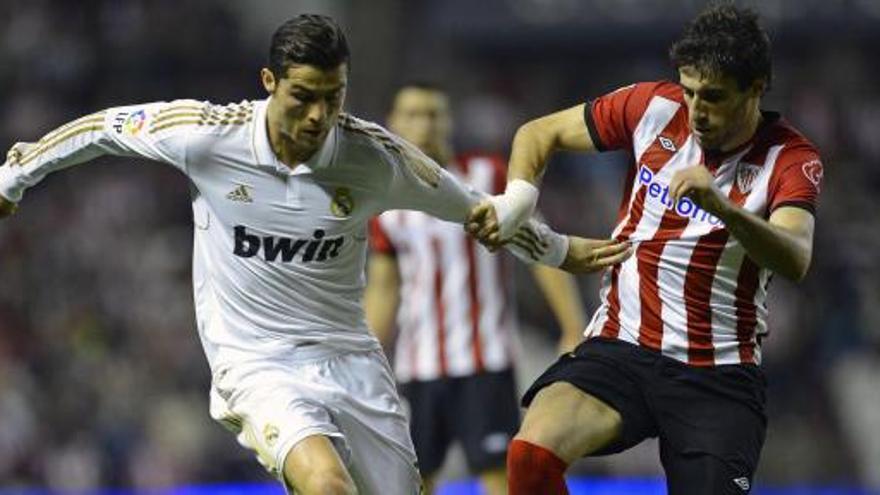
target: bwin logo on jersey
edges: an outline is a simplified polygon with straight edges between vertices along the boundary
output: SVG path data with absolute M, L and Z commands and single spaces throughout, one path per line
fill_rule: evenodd
M 311 239 L 294 239 L 286 237 L 265 236 L 261 237 L 257 235 L 248 233 L 246 227 L 241 225 L 234 227 L 235 235 L 234 254 L 240 257 L 249 258 L 258 254 L 262 247 L 264 260 L 271 262 L 277 261 L 280 256 L 282 262 L 291 262 L 302 251 L 301 262 L 308 262 L 316 261 L 321 262 L 337 257 L 344 242 L 344 237 L 326 238 L 324 230 L 319 229 L 315 231 Z

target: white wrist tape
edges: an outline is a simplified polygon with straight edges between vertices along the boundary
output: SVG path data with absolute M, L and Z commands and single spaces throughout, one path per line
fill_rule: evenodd
M 507 183 L 504 195 L 491 196 L 490 200 L 494 208 L 499 224 L 499 234 L 502 239 L 508 239 L 513 236 L 516 231 L 534 212 L 538 199 L 539 191 L 533 184 L 521 179 L 515 179 Z

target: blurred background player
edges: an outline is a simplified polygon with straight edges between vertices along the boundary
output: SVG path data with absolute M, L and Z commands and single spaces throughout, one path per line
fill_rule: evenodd
M 471 230 L 490 240 L 517 226 L 510 218 L 531 210 L 548 157 L 556 150 L 591 152 L 626 150 L 630 153 L 629 175 L 613 237 L 635 245 L 637 254 L 604 274 L 601 304 L 587 329 L 587 340 L 548 369 L 526 393 L 522 403 L 529 409 L 508 455 L 511 495 L 568 494 L 563 477 L 566 467 L 581 456 L 614 454 L 656 437 L 670 495 L 749 493 L 766 433 L 766 381 L 761 368 L 761 341 L 767 334 L 767 288 L 773 273 L 799 283 L 805 276 L 812 259 L 815 212 L 824 171 L 817 148 L 777 113 L 761 109 L 762 98 L 772 82 L 770 41 L 755 12 L 725 3 L 710 6 L 689 22 L 669 52 L 679 80 L 632 84 L 584 104 L 533 120 L 520 128 L 514 140 L 506 193 L 477 208 Z
M 429 494 L 434 492 L 436 477 L 453 442 L 462 444 L 469 470 L 479 477 L 488 495 L 507 494 L 505 463 L 507 445 L 520 425 L 518 394 L 513 368 L 517 350 L 515 306 L 511 286 L 512 275 L 502 255 L 491 253 L 468 236 L 461 225 L 436 219 L 419 211 L 388 211 L 371 221 L 370 240 L 371 247 L 365 303 L 368 321 L 387 350 L 393 349 L 393 364 L 402 395 L 409 409 L 412 437 Z M 491 195 L 503 192 L 507 165 L 496 155 L 469 154 L 456 157 L 451 143 L 452 117 L 448 94 L 435 85 L 420 82 L 403 85 L 396 93 L 387 121 L 390 130 L 412 143 L 471 187 Z M 558 348 L 563 352 L 573 349 L 582 338 L 585 314 L 573 276 L 549 267 L 537 266 L 531 268 L 562 329 Z

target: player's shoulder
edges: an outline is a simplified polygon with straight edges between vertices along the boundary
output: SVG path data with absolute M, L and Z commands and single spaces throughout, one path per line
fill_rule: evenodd
M 152 135 L 159 136 L 164 134 L 183 131 L 209 135 L 224 135 L 244 128 L 254 120 L 257 101 L 246 100 L 233 103 L 219 104 L 204 100 L 181 99 L 146 106 L 142 109 L 134 109 L 135 114 L 139 114 L 146 132 Z
M 624 96 L 628 98 L 642 99 L 646 102 L 656 96 L 662 97 L 679 103 L 683 103 L 683 92 L 680 85 L 674 82 L 667 80 L 658 80 L 654 81 L 644 81 L 632 83 L 618 88 L 610 92 L 607 96 Z
M 344 112 L 339 115 L 336 126 L 340 136 L 340 141 L 343 146 L 358 148 L 379 152 L 400 153 L 400 145 L 392 133 L 377 123 L 362 119 Z
M 779 114 L 772 112 L 765 112 L 764 117 L 769 120 L 765 133 L 766 137 L 762 140 L 764 147 L 779 147 L 780 151 L 777 159 L 780 164 L 796 162 L 801 162 L 820 159 L 820 149 L 800 131 Z
M 492 172 L 506 174 L 507 166 L 505 158 L 501 154 L 476 151 L 469 151 L 458 155 L 455 160 L 457 165 L 466 173 L 472 168 L 477 167 L 485 167 L 494 171 Z
M 473 186 L 478 186 L 477 182 L 482 183 L 481 190 L 490 194 L 498 194 L 503 193 L 507 176 L 507 166 L 506 159 L 501 155 L 496 153 L 478 152 L 473 151 L 460 154 L 456 157 L 455 162 L 465 179 Z

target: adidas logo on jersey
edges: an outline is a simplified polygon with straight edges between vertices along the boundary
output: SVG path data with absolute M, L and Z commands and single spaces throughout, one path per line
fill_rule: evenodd
M 232 191 L 226 195 L 226 198 L 233 201 L 248 203 L 254 202 L 250 195 L 249 191 L 250 187 L 245 185 L 239 185 Z
M 291 262 L 302 251 L 301 261 L 305 263 L 315 261 L 320 262 L 337 257 L 344 242 L 344 237 L 325 238 L 325 230 L 316 229 L 311 239 L 294 239 L 286 237 L 265 236 L 261 237 L 257 235 L 248 233 L 246 227 L 239 225 L 234 228 L 235 234 L 234 255 L 248 259 L 258 254 L 262 247 L 263 257 L 266 261 L 273 262 L 280 258 L 282 262 Z

